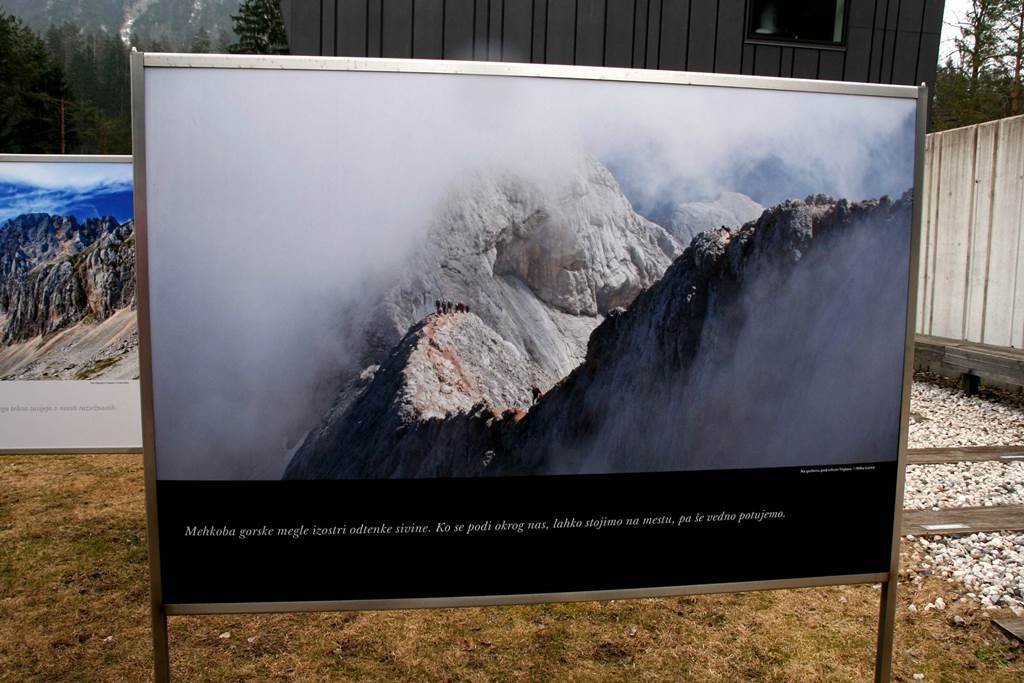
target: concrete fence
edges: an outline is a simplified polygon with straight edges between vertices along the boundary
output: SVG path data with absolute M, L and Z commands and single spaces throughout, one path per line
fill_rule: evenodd
M 927 135 L 925 153 L 923 218 L 917 316 L 917 333 L 1017 348 L 1024 347 L 1024 154 L 1024 115 Z

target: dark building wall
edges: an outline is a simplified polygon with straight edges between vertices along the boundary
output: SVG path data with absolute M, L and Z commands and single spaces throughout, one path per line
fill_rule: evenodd
M 845 45 L 839 47 L 751 40 L 747 36 L 747 0 L 281 0 L 292 54 L 479 60 L 615 66 L 902 84 L 932 83 L 935 74 L 944 0 L 847 0 Z

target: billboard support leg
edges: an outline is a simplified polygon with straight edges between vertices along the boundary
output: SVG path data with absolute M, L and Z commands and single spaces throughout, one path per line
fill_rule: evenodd
M 876 683 L 889 683 L 891 679 L 896 603 L 896 581 L 890 574 L 890 579 L 881 583 L 881 590 L 878 635 L 876 654 L 875 679 Z
M 170 673 L 169 650 L 167 622 L 167 616 L 163 605 L 153 604 L 152 611 L 153 667 L 154 683 L 170 683 Z

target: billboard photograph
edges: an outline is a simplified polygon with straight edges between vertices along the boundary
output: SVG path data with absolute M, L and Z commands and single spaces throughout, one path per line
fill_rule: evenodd
M 138 392 L 138 334 L 136 321 L 135 254 L 131 157 L 41 157 L 0 155 L 0 422 L 6 426 L 0 439 L 0 451 L 139 449 L 141 445 Z
M 164 599 L 179 604 L 375 600 L 567 593 L 830 576 L 874 576 L 888 571 L 904 386 L 918 102 L 914 88 L 861 93 L 818 92 L 735 82 L 688 84 L 528 76 L 335 69 L 185 68 L 159 56 L 144 69 L 145 274 L 143 351 L 151 357 L 149 454 L 157 504 Z M 856 521 L 857 530 L 804 562 L 801 544 L 822 525 Z M 399 579 L 400 559 L 425 552 L 440 558 L 438 565 Z M 237 570 L 231 581 L 213 578 L 188 560 L 197 553 Z M 695 561 L 669 565 L 652 547 L 685 547 Z M 508 560 L 484 573 L 470 559 L 496 552 Z

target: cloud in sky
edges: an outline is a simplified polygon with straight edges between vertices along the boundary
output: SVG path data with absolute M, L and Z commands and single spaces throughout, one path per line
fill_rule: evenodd
M 111 215 L 123 222 L 132 216 L 132 165 L 126 163 L 56 162 L 0 162 L 0 222 L 27 213 L 47 213 L 59 215 L 72 215 L 81 220 L 92 217 Z

